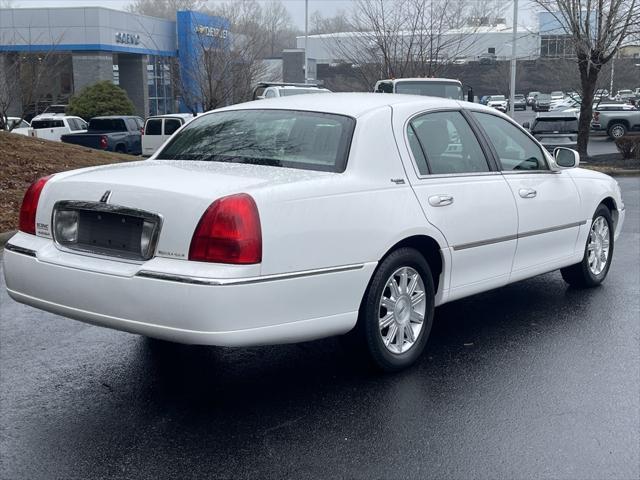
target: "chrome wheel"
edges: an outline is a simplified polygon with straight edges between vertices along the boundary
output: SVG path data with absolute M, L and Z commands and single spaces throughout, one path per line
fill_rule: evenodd
M 616 125 L 611 128 L 611 134 L 614 138 L 618 138 L 622 137 L 625 133 L 625 129 L 622 125 Z
M 592 223 L 587 246 L 587 260 L 590 271 L 596 276 L 601 274 L 605 270 L 609 258 L 610 246 L 610 232 L 607 220 L 602 216 L 598 216 Z
M 394 354 L 404 353 L 413 347 L 422 331 L 427 303 L 424 283 L 419 273 L 411 267 L 400 267 L 388 279 L 383 290 L 379 304 L 379 332 L 385 347 Z

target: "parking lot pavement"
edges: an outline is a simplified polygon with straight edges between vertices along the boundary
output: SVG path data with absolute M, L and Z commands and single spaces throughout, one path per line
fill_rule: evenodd
M 620 178 L 628 216 L 606 283 L 586 292 L 566 287 L 558 271 L 438 308 L 428 351 L 413 369 L 394 375 L 373 374 L 338 338 L 296 345 L 240 349 L 222 349 L 161 344 L 132 335 L 91 326 L 19 305 L 8 298 L 2 282 L 0 286 L 0 473 L 1 479 L 196 478 L 515 478 L 638 478 L 640 474 L 640 321 L 640 178 Z
M 589 155 L 591 156 L 617 153 L 617 149 L 613 141 L 611 141 L 605 134 L 596 134 L 592 133 L 589 138 L 588 151 Z M 521 125 L 525 122 L 529 122 L 531 124 L 535 118 L 536 113 L 529 108 L 525 111 L 515 111 L 514 120 Z

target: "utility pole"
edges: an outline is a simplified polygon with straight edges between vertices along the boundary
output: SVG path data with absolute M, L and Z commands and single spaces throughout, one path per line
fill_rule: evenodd
M 611 75 L 610 84 L 609 95 L 610 97 L 613 96 L 614 77 L 614 73 L 615 55 L 611 60 Z
M 305 30 L 304 53 L 304 76 L 305 80 L 304 83 L 307 84 L 309 79 L 308 76 L 308 0 L 305 0 Z
M 517 32 L 518 10 L 518 0 L 514 0 L 513 13 L 512 43 L 512 47 L 510 71 L 511 75 L 510 80 L 510 92 L 509 99 L 510 103 L 509 108 L 509 114 L 513 119 L 514 115 L 515 89 L 516 81 L 516 70 L 517 40 Z

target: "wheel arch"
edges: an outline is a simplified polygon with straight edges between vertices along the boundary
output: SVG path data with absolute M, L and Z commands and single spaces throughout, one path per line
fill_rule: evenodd
M 617 205 L 615 199 L 609 196 L 603 199 L 599 204 L 605 205 L 609 210 L 614 223 L 614 230 L 617 225 L 618 219 L 618 212 Z
M 416 234 L 404 238 L 396 243 L 387 250 L 381 258 L 380 262 L 395 250 L 406 247 L 415 249 L 425 258 L 431 270 L 434 284 L 434 290 L 437 295 L 440 292 L 441 282 L 445 264 L 440 245 L 434 238 L 428 235 L 420 234 Z

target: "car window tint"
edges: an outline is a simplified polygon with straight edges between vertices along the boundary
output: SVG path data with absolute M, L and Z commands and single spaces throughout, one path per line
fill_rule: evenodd
M 67 122 L 68 120 L 70 130 L 74 131 L 81 130 L 80 126 L 76 119 L 72 118 L 67 119 Z
M 181 124 L 180 120 L 174 119 L 165 119 L 164 134 L 166 135 L 170 135 L 180 128 Z
M 527 135 L 517 127 L 508 121 L 497 116 L 486 113 L 476 112 L 471 112 L 478 121 L 487 134 L 495 149 L 501 164 L 502 169 L 507 171 L 516 170 L 548 170 L 547 164 L 543 153 L 540 147 Z
M 271 89 L 269 89 L 266 91 L 265 98 L 272 98 L 276 96 L 275 91 Z
M 139 130 L 140 127 L 139 126 L 136 120 L 132 118 L 127 118 L 126 120 L 129 130 L 134 131 Z
M 158 159 L 227 162 L 338 172 L 344 171 L 355 123 L 354 118 L 333 114 L 287 110 L 245 110 L 220 112 L 199 116 L 184 127 L 157 156 Z
M 430 173 L 441 174 L 486 172 L 490 170 L 485 156 L 474 133 L 465 119 L 460 112 L 454 111 L 450 112 L 443 112 L 429 113 L 415 118 L 410 124 L 409 131 L 413 130 L 419 141 L 419 145 L 413 141 L 408 131 L 410 145 L 420 172 L 423 175 Z M 416 154 L 417 146 L 421 146 L 426 162 L 422 163 L 420 154 Z
M 145 135 L 161 135 L 161 130 L 162 120 L 160 119 L 151 119 L 147 121 L 145 129 Z

